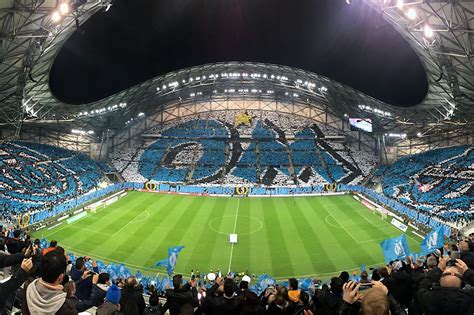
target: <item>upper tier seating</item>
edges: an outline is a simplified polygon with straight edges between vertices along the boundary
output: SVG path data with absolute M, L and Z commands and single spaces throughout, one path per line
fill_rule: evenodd
M 99 165 L 84 154 L 79 154 L 75 152 L 52 146 L 18 141 L 19 142 L 0 142 L 0 202 L 2 206 L 13 212 L 19 212 L 52 206 L 86 193 L 97 187 L 102 176 Z
M 314 121 L 290 115 L 259 111 L 247 111 L 248 115 L 252 117 L 250 124 L 234 127 L 235 115 L 240 112 L 225 111 L 201 114 L 197 116 L 174 120 L 146 131 L 145 133 L 155 135 L 155 139 L 140 146 L 118 150 L 112 153 L 110 157 L 113 164 L 126 181 L 141 182 L 150 181 L 192 184 L 237 184 L 242 182 L 274 186 L 285 185 L 310 185 L 332 183 L 358 184 L 370 173 L 377 163 L 377 158 L 369 153 L 357 151 L 341 143 L 325 140 L 323 130 L 333 135 L 337 134 L 336 130 L 330 127 L 316 125 Z
M 403 203 L 424 211 L 436 213 L 450 220 L 454 220 L 474 214 L 474 146 L 459 146 L 433 150 L 423 153 L 402 157 L 390 167 L 381 167 L 374 174 L 382 177 L 382 185 L 384 194 L 397 199 Z

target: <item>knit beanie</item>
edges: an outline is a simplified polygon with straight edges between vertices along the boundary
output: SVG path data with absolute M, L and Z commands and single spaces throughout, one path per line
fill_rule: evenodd
M 119 304 L 121 296 L 121 294 L 120 289 L 114 284 L 108 288 L 106 295 L 106 300 L 114 304 Z

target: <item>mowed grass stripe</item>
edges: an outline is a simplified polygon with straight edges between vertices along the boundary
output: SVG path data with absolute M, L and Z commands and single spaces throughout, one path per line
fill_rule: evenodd
M 296 242 L 298 250 L 302 253 L 296 257 L 306 264 L 296 270 L 297 274 L 304 274 L 311 270 L 311 273 L 315 273 L 322 267 L 322 263 L 330 265 L 328 269 L 334 270 L 335 267 L 329 259 L 329 255 L 326 251 L 325 247 L 320 243 L 308 220 L 304 220 L 305 216 L 304 213 L 312 210 L 306 207 L 303 209 L 300 208 L 301 204 L 297 203 L 296 202 L 295 198 L 282 198 L 282 204 L 286 206 L 287 213 L 289 214 L 293 223 L 296 228 L 295 234 L 299 237 L 299 242 Z M 304 247 L 304 253 L 302 250 Z
M 83 249 L 85 251 L 89 251 L 93 252 L 93 249 L 102 245 L 109 237 L 103 234 L 103 233 L 107 233 L 109 227 L 115 226 L 117 228 L 121 227 L 121 222 L 126 222 L 140 213 L 142 208 L 154 198 L 145 195 L 140 197 L 136 201 L 135 196 L 129 200 L 134 201 L 135 206 L 123 211 L 111 208 L 101 209 L 106 213 L 96 220 L 96 214 L 89 214 L 90 217 L 75 223 L 71 223 L 75 225 L 76 229 L 67 228 L 59 232 L 61 236 L 61 242 L 71 247 Z M 96 230 L 101 233 L 96 233 L 88 231 L 84 231 L 79 228 L 85 227 L 89 230 Z M 119 208 L 119 209 L 129 204 L 128 202 L 124 202 Z M 121 211 L 121 215 L 117 214 Z
M 214 249 L 218 240 L 218 235 L 209 226 L 210 222 L 215 226 L 220 226 L 223 219 L 223 213 L 229 199 L 225 198 L 208 198 L 210 203 L 213 205 L 209 205 L 209 212 L 207 216 L 200 217 L 199 220 L 202 220 L 201 228 L 201 232 L 199 236 L 196 235 L 196 243 L 194 248 L 187 248 L 186 251 L 192 254 L 188 255 L 189 259 L 183 264 L 185 269 L 185 270 L 198 269 L 203 271 L 207 271 L 204 268 L 208 267 L 210 254 Z
M 191 269 L 199 269 L 199 265 L 193 265 L 194 262 L 192 258 L 194 252 L 199 245 L 199 241 L 206 230 L 209 230 L 209 222 L 207 218 L 209 218 L 215 208 L 216 204 L 222 208 L 225 204 L 225 200 L 218 200 L 215 198 L 197 197 L 200 204 L 199 214 L 195 216 L 192 222 L 191 221 L 188 228 L 183 234 L 179 245 L 185 244 L 185 249 L 181 252 L 179 261 L 176 267 L 184 273 L 190 273 Z M 214 247 L 204 248 L 209 254 Z M 204 241 L 205 245 L 206 241 Z
M 263 226 L 261 226 L 259 222 L 253 220 L 252 228 L 255 232 L 249 236 L 252 244 L 250 261 L 249 266 L 251 273 L 264 272 L 271 275 L 275 274 L 272 264 L 272 257 L 270 253 L 270 247 L 274 239 L 267 233 L 267 226 L 271 222 L 265 222 L 263 203 L 253 199 L 250 205 L 250 207 L 252 216 L 256 219 L 260 221 Z
M 357 210 L 358 205 L 343 203 L 344 207 L 333 207 L 333 216 L 338 219 L 340 224 L 345 227 L 358 242 L 365 242 L 373 240 L 385 239 L 391 236 L 382 230 L 377 227 L 372 223 L 367 221 Z M 330 201 L 333 199 L 329 199 Z
M 103 256 L 110 257 L 113 259 L 128 262 L 130 254 L 136 247 L 140 248 L 141 240 L 144 236 L 144 234 L 136 233 L 142 229 L 143 222 L 134 223 L 134 220 L 138 220 L 143 219 L 144 212 L 151 210 L 156 201 L 156 197 L 148 194 L 146 199 L 129 210 L 129 215 L 120 219 L 114 223 L 116 229 L 114 233 L 101 243 L 94 246 L 89 245 L 87 239 L 84 239 L 85 243 L 72 246 L 72 247 L 84 249 L 91 253 L 98 252 Z M 133 234 L 134 238 L 130 238 Z M 104 244 L 108 244 L 108 246 L 104 246 Z
M 296 202 L 302 205 L 302 209 L 307 209 L 309 210 L 304 212 L 305 216 L 303 219 L 311 223 L 314 238 L 312 241 L 321 249 L 316 256 L 319 266 L 315 273 L 326 273 L 341 270 L 344 265 L 353 265 L 357 262 L 346 252 L 345 248 L 349 246 L 347 242 L 350 238 L 345 239 L 341 236 L 342 228 L 336 228 L 327 224 L 326 219 L 330 215 L 328 213 L 319 201 L 320 201 L 319 197 L 308 197 L 299 199 Z M 325 252 L 324 259 L 321 259 L 320 254 Z M 331 253 L 338 253 L 337 255 L 326 253 L 330 250 Z
M 231 267 L 238 272 L 244 271 L 250 268 L 250 263 L 252 259 L 252 248 L 253 244 L 252 239 L 257 236 L 250 234 L 252 231 L 252 222 L 251 201 L 247 198 L 241 198 L 238 204 L 239 209 L 238 214 L 236 229 L 236 233 L 238 236 L 238 243 L 234 245 Z
M 208 272 L 212 268 L 226 273 L 229 262 L 231 246 L 228 242 L 228 235 L 233 232 L 237 207 L 240 202 L 236 232 L 239 236 L 239 243 L 233 248 L 232 271 L 238 272 L 247 270 L 256 274 L 266 272 L 277 278 L 315 274 L 325 276 L 345 270 L 358 269 L 361 264 L 371 265 L 382 263 L 383 257 L 379 244 L 381 239 L 400 235 L 402 232 L 372 213 L 349 196 L 300 197 L 274 198 L 234 198 L 202 197 L 136 192 L 129 192 L 127 196 L 108 206 L 70 225 L 64 224 L 54 229 L 34 232 L 33 237 L 47 236 L 48 240 L 57 239 L 60 245 L 74 249 L 77 253 L 91 255 L 106 261 L 122 262 L 151 273 L 162 270 L 148 268 L 157 261 L 166 258 L 168 246 L 185 245 L 175 272 L 188 274 L 193 268 Z M 419 243 L 408 236 L 409 247 L 414 251 L 419 251 Z M 213 226 L 219 233 L 209 228 L 209 223 L 213 220 Z M 264 225 L 259 232 L 260 220 Z
M 194 196 L 184 200 L 184 204 L 181 209 L 174 209 L 175 217 L 168 217 L 167 220 L 163 220 L 160 226 L 166 223 L 169 228 L 168 232 L 160 235 L 161 237 L 159 241 L 157 239 L 157 244 L 159 244 L 154 251 L 150 251 L 149 257 L 146 261 L 146 265 L 151 265 L 155 262 L 155 257 L 160 257 L 167 258 L 168 247 L 182 245 L 181 240 L 184 233 L 189 227 L 190 223 L 193 221 L 194 217 L 198 215 L 200 202 L 199 197 L 194 197 Z
M 306 250 L 306 243 L 308 239 L 300 237 L 301 220 L 294 221 L 290 212 L 294 209 L 290 209 L 285 205 L 289 200 L 294 208 L 294 204 L 292 198 L 276 198 L 272 201 L 278 206 L 277 213 L 278 218 L 283 229 L 286 245 L 292 265 L 295 274 L 302 274 L 306 271 L 311 269 L 311 261 Z
M 375 263 L 372 261 L 367 261 L 368 254 L 363 247 L 359 246 L 353 238 L 349 232 L 341 228 L 334 227 L 334 236 L 341 246 L 342 250 L 345 251 L 347 256 L 351 258 L 349 259 L 358 265 Z M 341 224 L 332 214 L 337 207 L 335 207 L 333 202 L 327 200 L 333 197 L 329 197 L 322 200 L 318 199 L 314 199 L 315 202 L 320 205 L 321 209 L 325 211 L 326 215 L 325 219 L 329 217 L 335 219 L 337 224 Z M 346 265 L 341 263 L 339 259 L 340 270 L 347 268 L 342 266 Z
M 264 217 L 266 225 L 267 238 L 272 241 L 268 244 L 270 253 L 272 268 L 275 274 L 283 275 L 290 274 L 295 274 L 291 261 L 290 256 L 285 239 L 287 230 L 283 230 L 281 223 L 278 217 L 273 198 L 261 198 L 260 203 L 262 204 Z
M 169 209 L 175 207 L 181 200 L 178 195 L 161 195 L 143 211 L 149 211 L 150 216 L 146 222 L 134 223 L 134 230 L 124 229 L 116 236 L 118 241 L 112 241 L 117 244 L 106 249 L 107 253 L 115 259 L 125 259 L 129 263 L 150 267 L 149 265 L 145 265 L 151 252 L 156 248 L 156 237 L 163 231 L 160 227 L 161 222 L 171 215 Z M 133 235 L 130 232 L 135 231 Z
M 219 221 L 219 226 L 217 223 L 213 224 L 214 229 L 215 229 L 221 233 L 215 232 L 214 237 L 216 240 L 213 248 L 209 248 L 210 254 L 208 257 L 209 259 L 209 268 L 215 271 L 220 269 L 224 274 L 227 270 L 231 251 L 231 247 L 228 242 L 228 234 L 232 233 L 233 229 L 235 216 L 239 200 L 238 198 L 227 198 L 222 214 L 222 220 Z

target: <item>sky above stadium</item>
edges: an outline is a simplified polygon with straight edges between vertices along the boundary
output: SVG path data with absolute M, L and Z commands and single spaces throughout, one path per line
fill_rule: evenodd
M 50 83 L 53 93 L 60 99 L 73 105 L 98 100 L 158 75 L 192 66 L 223 61 L 248 61 L 280 64 L 299 68 L 327 76 L 393 105 L 402 106 L 417 105 L 424 97 L 427 90 L 427 82 L 424 69 L 418 57 L 401 35 L 383 20 L 381 15 L 361 4 L 347 5 L 345 0 L 117 0 L 109 12 L 99 12 L 83 25 L 66 43 L 56 59 L 51 71 Z

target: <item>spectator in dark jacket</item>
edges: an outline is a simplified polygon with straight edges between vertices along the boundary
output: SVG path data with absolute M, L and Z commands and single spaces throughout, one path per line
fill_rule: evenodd
M 416 296 L 424 313 L 428 315 L 447 314 L 454 314 L 461 315 L 474 314 L 474 289 L 462 289 L 463 281 L 474 286 L 474 270 L 468 268 L 466 264 L 461 260 L 457 259 L 454 267 L 446 267 L 449 257 L 440 259 L 438 266 L 427 273 L 426 278 L 421 281 Z
M 0 314 L 2 314 L 5 307 L 6 302 L 13 297 L 15 293 L 21 286 L 26 279 L 29 271 L 33 268 L 33 263 L 31 258 L 25 259 L 23 253 L 19 253 L 12 255 L 0 255 L 0 268 L 2 268 L 21 263 L 21 267 L 13 274 L 9 280 L 0 284 Z
M 78 257 L 75 264 L 72 268 L 70 274 L 71 278 L 76 284 L 76 294 L 79 301 L 87 300 L 91 294 L 93 284 L 92 279 L 93 274 L 86 268 L 85 263 L 90 258 L 86 256 L 86 257 Z M 98 273 L 98 269 L 97 265 L 94 260 L 92 263 L 93 268 L 93 272 Z
M 235 282 L 231 279 L 228 278 L 223 281 L 216 281 L 216 285 L 219 285 L 219 289 L 218 291 L 224 294 L 212 294 L 212 290 L 206 297 L 206 302 L 203 306 L 203 310 L 206 314 L 215 315 L 221 314 L 232 315 L 240 315 L 240 310 L 241 298 L 236 294 L 235 289 Z
M 331 279 L 330 288 L 325 284 L 321 290 L 317 290 L 314 299 L 316 310 L 315 314 L 320 315 L 324 315 L 335 314 L 338 308 L 342 302 L 342 288 L 344 283 L 342 279 L 338 277 L 334 277 Z
M 467 241 L 462 241 L 459 243 L 460 255 L 460 259 L 464 261 L 469 268 L 473 269 L 474 267 L 474 252 L 470 251 L 469 244 Z
M 26 303 L 23 303 L 23 314 L 42 315 L 47 314 L 68 315 L 77 314 L 74 300 L 68 297 L 61 284 L 63 280 L 67 263 L 63 255 L 55 251 L 53 251 L 43 256 L 40 268 L 41 278 L 37 279 L 30 283 L 26 289 Z
M 182 283 L 182 275 L 175 275 L 173 278 L 173 289 L 166 289 L 166 295 L 167 301 L 163 308 L 163 312 L 169 309 L 170 315 L 179 315 L 181 308 L 185 305 L 190 305 L 194 307 L 198 305 L 198 295 L 196 287 L 196 280 L 192 280 L 184 285 Z
M 92 284 L 93 282 L 91 293 L 88 299 L 78 302 L 77 306 L 77 310 L 80 312 L 84 311 L 92 307 L 97 307 L 104 303 L 106 296 L 107 291 L 110 286 L 110 277 L 108 273 L 97 274 L 93 275 L 92 280 Z
M 401 306 L 406 308 L 410 303 L 413 293 L 413 281 L 412 277 L 410 273 L 405 270 L 409 268 L 401 261 L 395 261 L 393 264 L 394 271 L 390 275 L 390 276 L 382 281 L 383 283 L 388 289 L 391 295 Z
M 136 309 L 140 315 L 143 315 L 146 305 L 141 290 L 135 277 L 128 277 L 126 282 L 121 294 L 120 304 L 123 311 L 126 312 L 126 310 Z
M 8 238 L 6 243 L 7 247 L 9 253 L 12 254 L 20 253 L 24 247 L 24 242 L 20 240 L 21 232 L 20 230 L 15 230 L 13 233 L 13 238 Z
M 149 307 L 148 305 L 145 311 L 145 315 L 160 315 L 164 314 L 160 303 L 159 302 L 159 297 L 156 292 L 153 292 L 150 297 L 149 300 Z
M 255 293 L 248 290 L 247 290 L 243 293 L 243 297 L 241 307 L 241 315 L 262 315 L 266 312 L 265 311 L 264 307 L 261 305 L 258 297 Z M 243 281 L 247 284 L 248 282 Z

